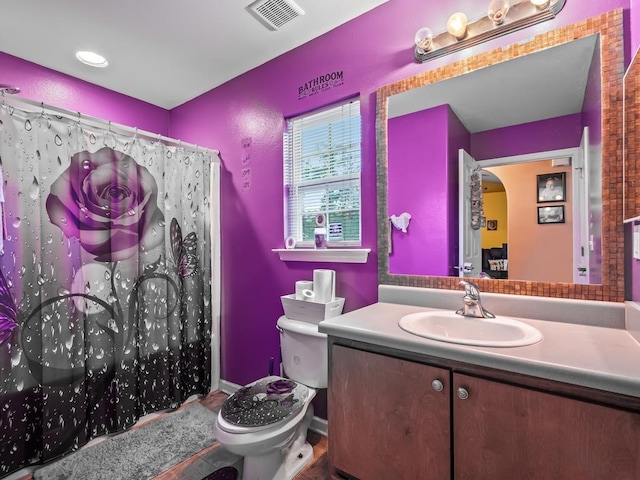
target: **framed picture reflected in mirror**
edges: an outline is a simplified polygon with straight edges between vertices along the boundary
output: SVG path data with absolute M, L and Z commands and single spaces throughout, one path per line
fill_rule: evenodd
M 553 173 L 537 175 L 537 203 L 554 202 L 564 202 L 566 199 L 566 173 L 561 172 L 559 173 Z
M 543 206 L 537 207 L 538 215 L 538 224 L 544 224 L 565 223 L 564 205 L 560 205 L 558 206 Z

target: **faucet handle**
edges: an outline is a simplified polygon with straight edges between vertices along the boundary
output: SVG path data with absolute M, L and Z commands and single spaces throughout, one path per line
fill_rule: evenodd
M 472 297 L 476 299 L 479 299 L 480 295 L 480 291 L 478 286 L 474 283 L 469 281 L 463 280 L 459 282 L 459 285 L 464 287 L 465 291 L 465 295 L 471 296 Z
M 466 306 L 456 312 L 456 313 L 464 316 L 471 316 L 483 318 L 495 318 L 495 315 L 484 308 L 481 303 L 480 298 L 480 291 L 478 286 L 473 282 L 462 280 L 459 284 L 465 288 L 465 296 L 462 298 Z

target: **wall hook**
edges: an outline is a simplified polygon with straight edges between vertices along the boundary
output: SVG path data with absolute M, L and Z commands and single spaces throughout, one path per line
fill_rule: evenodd
M 403 233 L 407 233 L 407 231 L 411 217 L 410 213 L 404 212 L 400 216 L 392 215 L 390 218 L 392 223 L 395 228 L 402 231 Z

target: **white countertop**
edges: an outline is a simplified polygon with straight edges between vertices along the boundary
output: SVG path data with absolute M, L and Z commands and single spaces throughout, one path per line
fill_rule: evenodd
M 329 335 L 410 352 L 432 356 L 593 388 L 636 397 L 640 397 L 640 344 L 624 329 L 545 320 L 537 320 L 519 317 L 518 319 L 537 328 L 545 336 L 541 342 L 531 345 L 519 347 L 499 348 L 466 346 L 423 338 L 404 331 L 398 325 L 399 319 L 406 314 L 435 309 L 427 307 L 381 302 L 320 322 L 319 331 Z

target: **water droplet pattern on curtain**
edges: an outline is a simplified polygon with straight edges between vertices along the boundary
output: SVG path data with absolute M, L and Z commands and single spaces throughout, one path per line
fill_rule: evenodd
M 209 154 L 171 146 L 139 136 L 123 136 L 108 129 L 100 130 L 62 116 L 31 112 L 5 104 L 0 109 L 0 162 L 4 175 L 5 210 L 7 230 L 0 262 L 0 475 L 62 455 L 85 444 L 90 438 L 128 428 L 141 416 L 162 409 L 174 407 L 193 394 L 207 394 L 211 381 L 211 294 L 210 183 Z

